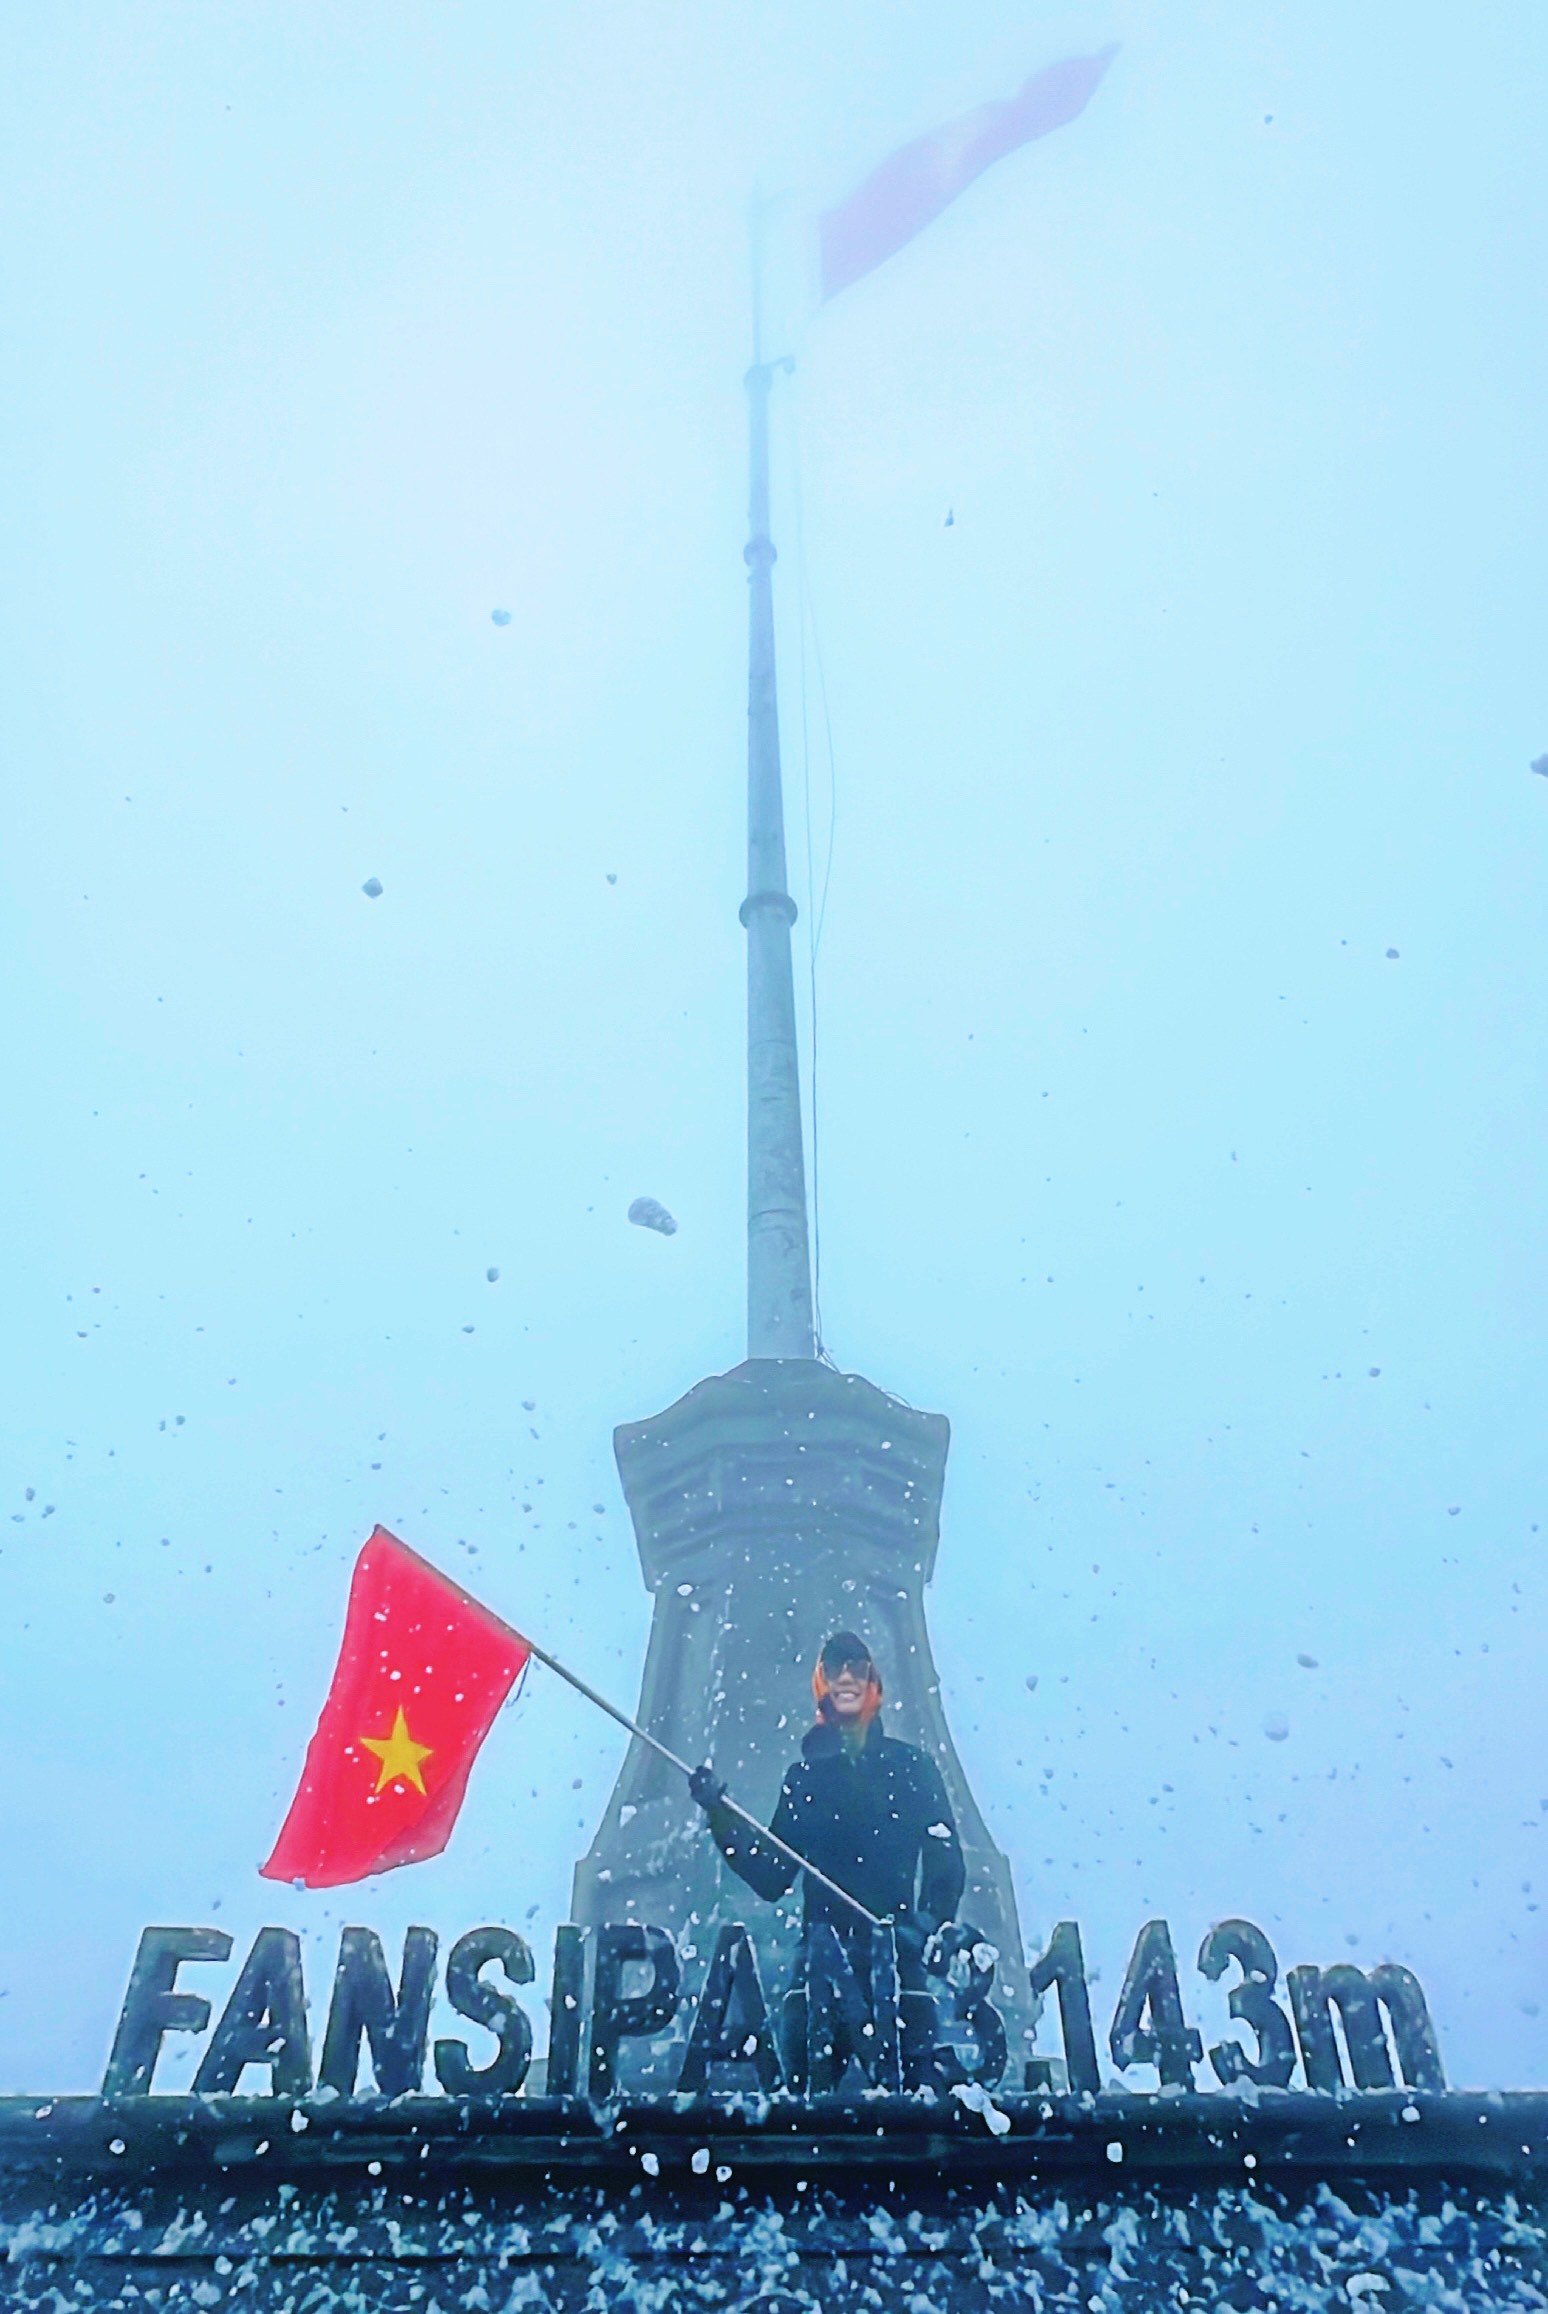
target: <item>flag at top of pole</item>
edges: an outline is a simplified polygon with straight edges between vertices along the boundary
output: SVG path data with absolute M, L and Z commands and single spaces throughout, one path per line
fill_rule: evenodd
M 824 213 L 819 222 L 822 299 L 828 300 L 863 277 L 908 243 L 991 165 L 1022 145 L 1068 124 L 1082 114 L 1118 50 L 1111 45 L 1092 55 L 1065 59 L 1031 76 L 1013 97 L 983 105 L 902 146 L 883 161 L 847 199 Z

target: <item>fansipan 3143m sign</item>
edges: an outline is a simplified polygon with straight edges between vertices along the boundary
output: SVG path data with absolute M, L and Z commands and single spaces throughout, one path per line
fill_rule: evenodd
M 900 1990 L 892 1926 L 843 1936 L 826 1922 L 807 1927 L 792 1988 L 771 2008 L 747 1928 L 726 1923 L 690 1980 L 673 1937 L 648 1923 L 558 1928 L 542 2093 L 607 2101 L 629 2077 L 658 2093 L 753 2090 L 803 2095 L 884 2089 L 993 2091 L 1010 2068 L 1006 2030 L 993 1998 L 997 1955 L 982 1942 L 940 1941 L 930 1990 Z M 215 1927 L 149 1927 L 142 1933 L 102 2085 L 105 2097 L 146 2096 L 170 2035 L 201 2041 L 195 2093 L 354 2097 L 370 2081 L 384 2098 L 437 2088 L 449 2096 L 509 2097 L 533 2091 L 535 1958 L 518 1931 L 488 1924 L 461 1934 L 442 1957 L 436 1930 L 410 1926 L 394 1978 L 378 1934 L 362 1925 L 343 1928 L 319 2046 L 314 2048 L 300 1936 L 281 1926 L 260 1929 L 219 2012 L 184 1972 L 231 1959 L 232 1937 Z M 1105 2038 L 1114 2068 L 1153 2067 L 1163 2089 L 1218 2087 L 1346 2089 L 1443 2089 L 1443 2070 L 1425 1996 L 1414 1973 L 1398 1964 L 1291 1967 L 1282 1985 L 1270 1940 L 1248 1920 L 1226 1919 L 1207 1931 L 1196 1959 L 1206 1979 L 1229 1980 L 1229 2015 L 1243 2030 L 1207 2048 L 1187 2016 L 1170 1928 L 1157 1918 L 1140 1929 Z M 1030 1972 L 1032 1988 L 1055 2027 L 1060 2052 L 1027 2057 L 1015 2087 L 1096 2093 L 1104 2083 L 1079 1926 L 1061 1922 Z M 479 2040 L 429 2034 L 438 1991 Z

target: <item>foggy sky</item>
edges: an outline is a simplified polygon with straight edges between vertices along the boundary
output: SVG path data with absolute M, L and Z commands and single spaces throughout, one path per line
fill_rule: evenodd
M 649 1618 L 609 1437 L 741 1356 L 745 204 L 754 179 L 782 200 L 783 323 L 799 365 L 776 405 L 776 528 L 793 890 L 834 845 L 818 983 L 822 1309 L 832 1357 L 954 1424 L 932 1631 L 961 1757 L 1016 1876 L 1026 1938 L 1080 1919 L 1104 2027 L 1138 1926 L 1171 1919 L 1191 2021 L 1217 2032 L 1225 2001 L 1190 1965 L 1211 1921 L 1246 1913 L 1292 1962 L 1398 1958 L 1422 1976 L 1456 2082 L 1548 2085 L 1545 1949 L 1543 982 L 1545 667 L 1543 13 L 1503 0 L 1472 45 L 1436 10 L 918 0 L 190 7 L 59 2 L 6 30 L 3 637 L 6 1449 L 0 1544 L 0 2090 L 94 2088 L 143 1922 L 303 1929 L 316 2009 L 340 1922 L 517 1925 L 545 1957 L 621 1753 L 618 1731 L 539 1671 L 490 1736 L 448 1855 L 350 1891 L 304 1895 L 257 1880 L 329 1677 L 353 1554 L 378 1518 L 631 1706 Z M 1122 52 L 1082 121 L 999 165 L 915 245 L 818 317 L 795 310 L 805 221 L 897 143 L 1063 54 L 1118 39 Z M 626 1224 L 636 1195 L 671 1207 L 673 1239 Z

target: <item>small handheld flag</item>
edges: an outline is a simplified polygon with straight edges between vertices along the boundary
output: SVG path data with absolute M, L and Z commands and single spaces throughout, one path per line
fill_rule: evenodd
M 380 1525 L 361 1551 L 353 1576 L 338 1664 L 304 1766 L 301 1784 L 262 1875 L 317 1888 L 339 1885 L 442 1852 L 454 1826 L 474 1759 L 496 1714 L 533 1651 L 517 1634 Z
M 694 1771 L 683 1760 L 535 1642 L 523 1637 L 380 1525 L 360 1552 L 353 1575 L 339 1660 L 303 1767 L 302 1782 L 261 1876 L 313 1888 L 334 1887 L 440 1854 L 446 1847 L 464 1796 L 471 1767 L 497 1711 L 533 1656 L 689 1779 Z M 724 1794 L 723 1803 L 741 1822 L 872 1926 L 876 1916 L 795 1849 Z

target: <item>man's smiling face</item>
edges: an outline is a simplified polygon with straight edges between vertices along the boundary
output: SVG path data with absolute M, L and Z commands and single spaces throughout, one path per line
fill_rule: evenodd
M 864 1705 L 872 1675 L 872 1666 L 867 1658 L 852 1662 L 848 1661 L 827 1670 L 828 1699 L 836 1717 L 843 1721 L 851 1721 L 859 1717 Z

